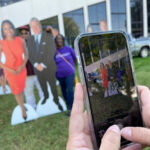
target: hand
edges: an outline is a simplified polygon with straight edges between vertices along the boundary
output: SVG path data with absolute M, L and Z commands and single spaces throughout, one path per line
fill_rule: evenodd
M 125 127 L 127 128 L 123 128 L 121 132 L 122 132 L 122 136 L 126 139 L 136 143 L 139 143 L 137 144 L 133 144 L 133 145 L 126 148 L 123 150 L 141 150 L 144 146 L 142 145 L 150 146 L 150 129 L 148 129 L 140 127 Z M 147 127 L 150 127 L 150 118 L 149 120 L 150 116 L 150 91 L 147 87 L 143 86 L 138 86 L 139 93 L 141 98 L 142 110 L 143 110 L 142 113 L 143 118 L 144 122 Z
M 15 75 L 19 74 L 18 73 L 17 71 L 9 68 L 10 69 L 7 69 L 9 72 Z
M 138 86 L 138 89 L 141 100 L 142 110 L 142 114 L 145 125 L 149 128 L 150 128 L 150 118 L 149 120 L 150 116 L 150 92 L 149 88 L 148 88 L 144 86 Z
M 19 73 L 22 72 L 25 67 L 23 66 L 21 66 L 16 70 L 18 74 Z
M 72 110 L 70 119 L 69 132 L 69 138 L 67 144 L 67 150 L 94 150 L 92 144 L 90 132 L 87 119 L 87 114 L 85 110 L 84 112 L 84 101 L 83 103 L 84 96 L 82 87 L 80 83 L 77 83 L 76 85 L 74 98 L 74 102 Z M 119 150 L 120 144 L 120 139 L 121 137 L 119 128 L 116 126 L 111 126 L 106 132 L 103 139 L 102 138 L 102 143 L 100 149 L 101 150 L 110 150 L 110 146 L 111 148 L 111 150 Z
M 43 71 L 44 69 L 44 67 L 40 64 L 38 64 L 36 68 L 37 68 L 38 71 Z

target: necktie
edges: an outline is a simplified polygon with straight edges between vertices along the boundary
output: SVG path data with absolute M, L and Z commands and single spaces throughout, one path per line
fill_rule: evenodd
M 35 39 L 36 46 L 36 50 L 38 53 L 39 49 L 39 44 L 38 37 L 37 35 Z

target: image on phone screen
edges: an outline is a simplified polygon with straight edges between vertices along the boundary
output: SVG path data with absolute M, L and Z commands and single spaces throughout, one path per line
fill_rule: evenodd
M 86 84 L 90 106 L 93 123 L 97 145 L 99 146 L 102 138 L 108 127 L 115 124 L 122 128 L 128 126 L 143 126 L 141 115 L 141 111 L 139 105 L 139 100 L 136 89 L 129 55 L 127 43 L 124 34 L 120 33 L 107 33 L 109 34 L 85 35 L 79 39 L 79 48 Z M 122 146 L 131 143 L 122 138 L 121 141 Z

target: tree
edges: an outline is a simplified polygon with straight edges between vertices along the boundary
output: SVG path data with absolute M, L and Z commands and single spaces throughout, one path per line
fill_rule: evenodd
M 79 28 L 76 22 L 70 17 L 64 16 L 64 20 L 65 32 L 66 37 L 69 44 L 70 45 L 73 47 L 75 38 L 76 38 L 79 33 L 80 33 Z

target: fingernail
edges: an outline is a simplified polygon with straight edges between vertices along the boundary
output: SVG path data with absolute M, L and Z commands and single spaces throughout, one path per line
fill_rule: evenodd
M 120 134 L 120 130 L 118 126 L 116 125 L 114 125 L 108 128 L 110 129 L 107 130 L 114 132 L 118 134 Z
M 131 137 L 132 132 L 130 127 L 125 127 L 127 128 L 123 128 L 121 131 L 121 135 L 125 137 L 129 137 L 127 138 Z

